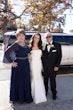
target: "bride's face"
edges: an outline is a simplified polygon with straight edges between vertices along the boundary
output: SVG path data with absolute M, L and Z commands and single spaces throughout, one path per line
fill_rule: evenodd
M 34 43 L 38 43 L 40 39 L 40 36 L 39 35 L 35 35 L 33 41 L 34 39 Z

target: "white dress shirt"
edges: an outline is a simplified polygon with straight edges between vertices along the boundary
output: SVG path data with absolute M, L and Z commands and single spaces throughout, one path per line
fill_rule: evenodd
M 47 49 L 49 53 L 50 51 L 50 49 L 53 41 L 52 40 L 48 46 L 47 44 Z

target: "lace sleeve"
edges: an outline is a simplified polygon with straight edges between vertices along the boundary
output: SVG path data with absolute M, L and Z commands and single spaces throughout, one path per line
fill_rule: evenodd
M 5 63 L 9 63 L 13 62 L 16 58 L 16 53 L 15 52 L 18 48 L 18 47 L 17 43 L 15 43 L 9 47 L 5 52 L 4 54 L 3 61 Z

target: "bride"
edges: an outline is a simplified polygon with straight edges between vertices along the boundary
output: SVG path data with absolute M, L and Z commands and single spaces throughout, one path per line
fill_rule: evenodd
M 30 41 L 31 48 L 30 57 L 30 63 L 31 77 L 31 90 L 34 103 L 38 104 L 39 103 L 47 101 L 47 99 L 45 93 L 45 89 L 43 80 L 42 71 L 42 63 L 41 59 L 42 53 L 42 46 L 41 35 L 38 33 L 37 33 L 33 35 Z

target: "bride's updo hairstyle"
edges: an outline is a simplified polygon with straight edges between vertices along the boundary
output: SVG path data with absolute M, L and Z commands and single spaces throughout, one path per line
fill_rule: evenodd
M 42 49 L 42 42 L 40 33 L 37 33 L 33 34 L 29 42 L 29 46 L 32 50 L 32 48 L 34 44 L 34 38 L 37 34 L 40 38 L 38 44 L 39 49 L 43 50 Z

